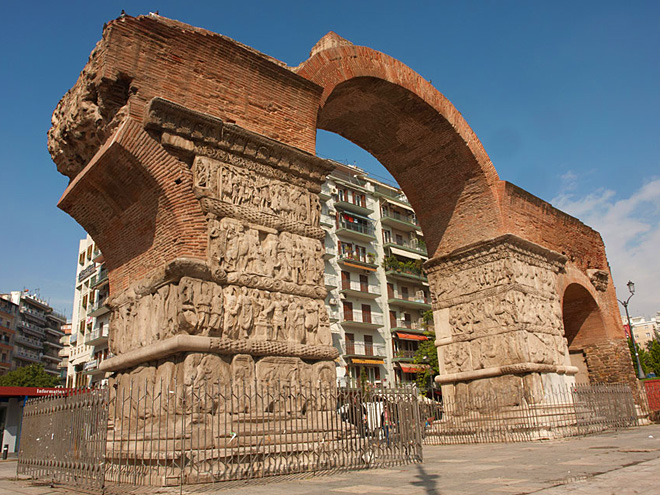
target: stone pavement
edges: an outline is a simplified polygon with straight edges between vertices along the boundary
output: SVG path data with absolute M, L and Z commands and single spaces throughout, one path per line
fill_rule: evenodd
M 248 483 L 207 491 L 221 495 L 309 495 L 323 492 L 327 495 L 337 494 L 448 495 L 520 494 L 559 495 L 643 494 L 655 495 L 660 493 L 660 424 L 593 436 L 531 443 L 436 446 L 424 448 L 425 463 L 392 468 L 339 473 L 334 475 L 256 484 Z M 0 462 L 0 494 L 59 495 L 75 492 L 34 485 L 25 480 L 17 481 L 10 479 L 15 475 L 16 461 Z M 190 493 L 184 486 L 183 493 Z

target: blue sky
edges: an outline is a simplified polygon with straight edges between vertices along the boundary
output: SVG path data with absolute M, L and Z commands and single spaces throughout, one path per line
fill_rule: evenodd
M 314 43 L 331 29 L 356 44 L 369 46 L 397 58 L 418 72 L 453 102 L 479 137 L 502 179 L 508 180 L 576 216 L 603 234 L 619 295 L 625 297 L 627 279 L 637 282 L 637 294 L 631 302 L 631 313 L 651 315 L 660 309 L 660 63 L 660 2 L 556 1 L 416 1 L 246 2 L 193 2 L 110 1 L 98 2 L 6 2 L 3 6 L 0 64 L 4 75 L 0 80 L 0 153 L 2 232 L 0 246 L 0 290 L 36 289 L 58 309 L 71 314 L 77 245 L 84 232 L 73 220 L 55 206 L 69 180 L 57 172 L 45 145 L 53 108 L 77 78 L 96 42 L 100 39 L 103 23 L 118 16 L 123 8 L 131 16 L 158 10 L 161 15 L 221 33 L 294 66 L 306 59 Z M 362 150 L 333 135 L 319 131 L 318 154 L 358 165 L 379 176 L 386 175 L 385 169 Z

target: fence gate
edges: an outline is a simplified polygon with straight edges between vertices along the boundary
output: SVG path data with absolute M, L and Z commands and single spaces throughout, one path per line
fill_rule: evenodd
M 108 389 L 83 389 L 65 396 L 37 398 L 27 401 L 24 410 L 17 472 L 34 478 L 92 488 L 100 490 L 104 484 L 105 472 L 104 463 L 108 422 Z

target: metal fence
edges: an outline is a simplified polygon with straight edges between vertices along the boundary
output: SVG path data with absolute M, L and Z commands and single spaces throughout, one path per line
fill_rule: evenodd
M 591 434 L 610 429 L 624 428 L 638 425 L 638 418 L 633 395 L 628 385 L 616 384 L 582 385 L 554 388 L 535 395 L 528 392 L 504 396 L 493 394 L 465 395 L 452 398 L 444 397 L 442 402 L 424 401 L 421 408 L 424 421 L 424 445 L 431 445 L 528 441 Z
M 367 390 L 327 388 L 293 383 L 262 385 L 235 382 L 231 386 L 206 383 L 196 384 L 134 383 L 129 387 L 91 390 L 64 397 L 33 400 L 26 405 L 18 472 L 38 479 L 90 488 L 94 492 L 128 492 L 139 486 L 173 486 L 207 484 L 198 488 L 202 490 L 220 482 L 265 478 L 270 476 L 387 466 L 422 461 L 422 422 L 415 388 Z

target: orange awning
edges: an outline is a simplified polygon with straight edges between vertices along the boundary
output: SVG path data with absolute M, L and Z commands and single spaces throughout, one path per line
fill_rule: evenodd
M 406 364 L 400 363 L 401 370 L 405 373 L 415 373 L 423 371 L 429 368 L 429 365 L 419 364 Z
M 384 361 L 381 359 L 365 359 L 353 358 L 352 357 L 351 362 L 355 364 L 370 364 L 375 365 L 384 364 Z
M 376 268 L 369 267 L 360 265 L 354 264 L 347 262 L 343 262 L 344 265 L 349 267 L 361 269 L 371 271 L 376 271 Z
M 401 332 L 396 332 L 397 337 L 404 340 L 423 341 L 428 340 L 428 337 L 424 335 L 407 333 Z

